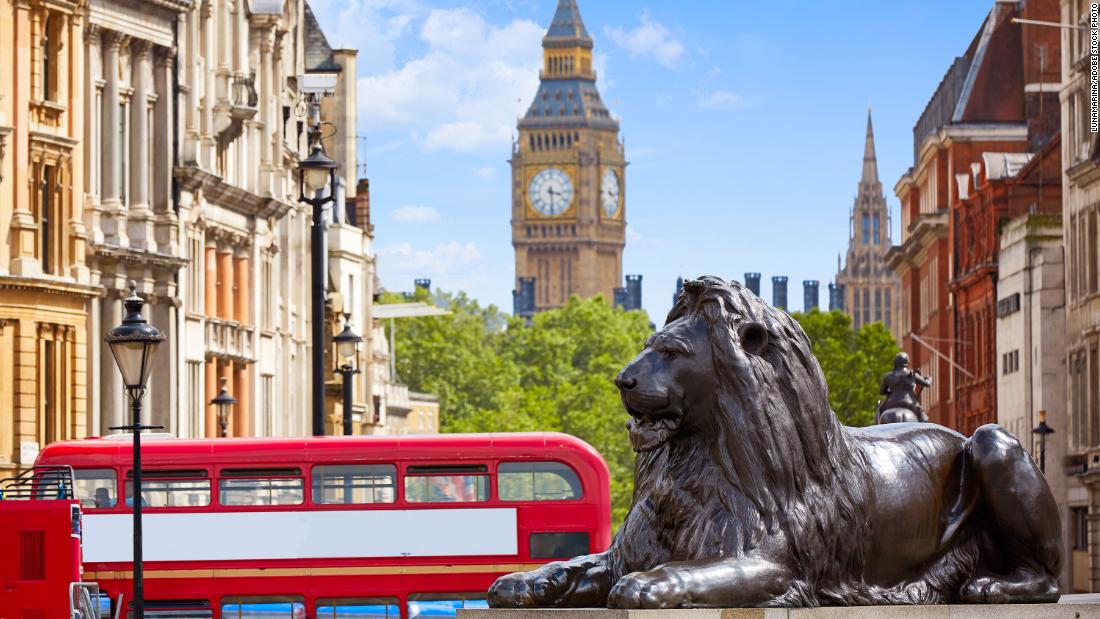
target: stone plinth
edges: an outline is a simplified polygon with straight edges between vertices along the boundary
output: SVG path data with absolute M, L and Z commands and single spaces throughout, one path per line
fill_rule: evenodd
M 767 608 L 719 609 L 625 610 L 599 609 L 539 609 L 535 610 L 473 609 L 458 611 L 458 619 L 1100 619 L 1100 596 L 1092 595 L 1063 596 L 1059 604 L 898 606 L 838 607 L 803 609 Z

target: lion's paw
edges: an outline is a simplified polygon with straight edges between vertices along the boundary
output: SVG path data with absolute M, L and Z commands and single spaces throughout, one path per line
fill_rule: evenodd
M 547 572 L 548 568 L 553 570 L 553 566 L 548 566 L 536 571 L 508 574 L 497 579 L 488 591 L 488 602 L 491 607 L 498 608 L 522 608 L 549 605 L 556 601 L 561 588 L 557 572 Z
M 659 568 L 650 571 L 631 573 L 621 578 L 611 590 L 608 599 L 608 608 L 637 609 L 655 609 L 678 608 L 684 606 L 687 601 L 687 588 L 683 578 L 674 570 Z

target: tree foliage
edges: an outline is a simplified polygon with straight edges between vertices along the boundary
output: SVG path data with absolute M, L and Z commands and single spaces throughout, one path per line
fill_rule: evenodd
M 629 506 L 633 481 L 633 456 L 625 427 L 627 418 L 612 378 L 637 353 L 652 330 L 643 311 L 628 312 L 611 307 L 601 299 L 572 299 L 562 308 L 537 314 L 528 326 L 522 319 L 508 318 L 492 305 L 485 309 L 464 294 L 437 293 L 431 300 L 452 310 L 450 316 L 416 318 L 399 321 L 395 339 L 397 374 L 411 389 L 438 394 L 442 432 L 557 431 L 577 436 L 595 447 L 607 461 L 611 474 L 613 523 L 621 522 Z M 418 300 L 428 300 L 427 293 L 420 290 Z M 383 301 L 404 301 L 398 297 L 386 297 Z
M 857 331 L 852 328 L 850 316 L 840 311 L 823 312 L 815 309 L 807 313 L 792 314 L 810 338 L 812 349 L 822 367 L 829 389 L 830 405 L 843 423 L 852 426 L 865 426 L 873 423 L 881 379 L 892 367 L 894 355 L 898 352 L 897 344 L 889 330 L 881 323 L 865 325 Z
M 451 315 L 400 320 L 395 334 L 396 366 L 399 379 L 413 389 L 439 395 L 441 431 L 451 432 L 560 431 L 584 439 L 602 454 L 610 468 L 613 522 L 617 526 L 627 514 L 633 489 L 633 455 L 625 427 L 627 417 L 612 378 L 637 353 L 652 330 L 645 312 L 614 309 L 601 299 L 571 299 L 565 307 L 536 314 L 528 326 L 522 319 L 506 316 L 494 306 L 482 307 L 464 293 L 431 295 L 421 289 L 415 298 L 449 308 Z M 891 367 L 897 344 L 884 326 L 876 323 L 855 331 L 845 313 L 816 311 L 795 315 L 809 336 L 830 387 L 830 404 L 845 424 L 859 426 L 872 423 L 880 378 Z M 402 302 L 406 298 L 387 294 L 382 302 Z

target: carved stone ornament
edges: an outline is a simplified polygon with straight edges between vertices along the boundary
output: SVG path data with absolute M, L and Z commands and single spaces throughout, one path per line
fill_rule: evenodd
M 804 332 L 788 314 L 772 308 L 736 282 L 706 276 L 686 283 L 665 324 L 616 378 L 628 417 L 629 436 L 637 458 L 633 504 L 613 543 L 606 551 L 499 578 L 488 593 L 492 607 L 561 607 L 666 608 L 968 603 L 1053 602 L 1059 598 L 1058 574 L 1063 560 L 1059 511 L 1041 472 L 1014 436 L 996 425 L 985 425 L 968 437 L 931 423 L 899 423 L 861 428 L 843 427 L 829 408 L 825 379 Z

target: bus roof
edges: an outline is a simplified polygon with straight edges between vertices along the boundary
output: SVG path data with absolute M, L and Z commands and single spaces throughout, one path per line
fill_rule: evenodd
M 351 436 L 191 439 L 159 438 L 142 441 L 143 468 L 220 465 L 248 465 L 333 462 L 347 463 L 420 460 L 425 461 L 485 460 L 504 458 L 552 458 L 596 468 L 607 475 L 607 465 L 595 449 L 580 439 L 563 433 L 535 433 L 438 434 L 389 436 Z M 91 438 L 55 442 L 42 449 L 35 465 L 66 464 L 77 468 L 130 466 L 132 458 L 132 441 L 125 437 Z

